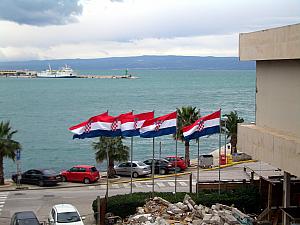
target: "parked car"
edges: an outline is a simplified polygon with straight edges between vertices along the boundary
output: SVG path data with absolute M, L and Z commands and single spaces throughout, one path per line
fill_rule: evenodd
M 147 175 L 151 173 L 151 170 L 149 166 L 142 162 L 138 161 L 133 161 L 132 166 L 132 175 L 135 179 L 136 178 L 139 176 L 143 176 Z M 124 162 L 114 167 L 115 170 L 117 175 L 131 175 L 131 162 Z
M 23 212 L 18 212 L 14 213 L 11 219 L 10 225 L 39 225 L 41 224 L 38 220 L 34 212 L 30 211 L 21 211 Z
M 73 205 L 69 204 L 59 204 L 53 206 L 49 214 L 48 221 L 50 225 L 84 225 L 83 221 L 85 218 L 80 216 L 79 212 L 78 211 Z
M 31 169 L 21 174 L 21 176 L 20 183 L 27 184 L 35 184 L 40 186 L 49 185 L 58 185 L 56 184 L 60 181 L 60 177 L 58 173 L 51 169 Z M 12 180 L 16 183 L 17 183 L 17 174 L 13 174 L 12 176 Z
M 72 181 L 77 182 L 82 182 L 86 184 L 88 184 L 92 182 L 96 182 L 100 177 L 100 173 L 99 172 L 95 166 L 85 165 L 78 165 L 76 166 L 75 166 L 66 171 L 62 171 L 60 174 L 61 177 L 63 182 L 69 181 L 72 182 Z
M 183 157 L 181 157 L 177 156 L 177 167 L 181 168 L 180 169 L 180 170 L 184 170 L 188 167 L 187 166 Z M 168 156 L 166 157 L 165 158 L 165 159 L 172 163 L 172 164 L 175 168 L 176 156 Z
M 154 159 L 154 173 L 163 175 L 166 174 L 170 173 L 170 172 L 175 170 L 175 167 L 168 161 L 164 159 Z M 152 159 L 149 159 L 144 161 L 145 164 L 150 166 L 151 172 L 152 170 Z

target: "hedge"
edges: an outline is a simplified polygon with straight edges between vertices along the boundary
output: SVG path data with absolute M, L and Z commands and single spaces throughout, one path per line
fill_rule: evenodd
M 180 192 L 176 194 L 169 192 L 155 192 L 154 195 L 163 198 L 171 203 L 182 202 L 185 194 L 187 194 L 192 197 L 196 204 L 201 204 L 209 207 L 216 203 L 221 203 L 229 206 L 233 205 L 243 212 L 248 213 L 255 213 L 259 212 L 260 208 L 260 197 L 257 189 L 252 187 L 247 187 L 249 188 L 244 188 L 233 191 L 222 191 L 220 196 L 217 192 L 200 192 L 198 197 L 196 193 L 190 193 Z M 149 199 L 153 196 L 151 192 L 141 192 L 137 193 L 133 193 L 132 196 L 130 194 L 120 195 L 113 196 L 108 198 L 108 211 L 123 218 L 136 213 L 136 208 L 144 205 L 147 199 Z M 97 200 L 93 200 L 92 207 L 95 213 L 97 211 Z

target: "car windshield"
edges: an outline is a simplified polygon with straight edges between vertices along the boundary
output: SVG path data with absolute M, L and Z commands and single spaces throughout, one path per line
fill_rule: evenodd
M 164 158 L 168 161 L 175 161 L 175 159 L 170 157 Z
M 91 170 L 93 172 L 97 172 L 97 171 L 96 167 L 92 167 Z
M 81 220 L 77 212 L 66 212 L 64 213 L 58 213 L 57 216 L 57 222 L 61 223 L 65 223 L 76 222 Z
M 146 166 L 146 164 L 142 162 L 141 162 L 136 163 L 140 166 Z
M 53 170 L 49 169 L 45 169 L 44 171 L 43 169 L 43 174 L 46 175 L 54 175 L 57 173 Z
M 169 161 L 164 159 L 159 160 L 163 163 L 169 163 Z
M 28 218 L 30 219 L 26 219 L 18 220 L 18 224 L 21 225 L 39 225 L 38 221 L 34 218 Z

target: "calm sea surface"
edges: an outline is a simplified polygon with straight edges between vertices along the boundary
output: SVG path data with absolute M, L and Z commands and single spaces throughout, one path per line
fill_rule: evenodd
M 222 113 L 227 113 L 233 110 L 237 110 L 240 116 L 244 118 L 247 123 L 255 120 L 255 71 L 235 71 L 167 70 L 133 70 L 132 74 L 139 77 L 139 79 L 40 79 L 0 78 L 0 120 L 10 120 L 13 128 L 19 130 L 15 137 L 22 145 L 21 164 L 22 170 L 33 168 L 52 168 L 58 171 L 68 168 L 76 164 L 94 164 L 103 171 L 107 163 L 96 164 L 94 157 L 94 151 L 91 145 L 97 139 L 73 140 L 72 135 L 68 130 L 69 127 L 87 119 L 92 116 L 108 110 L 111 115 L 116 115 L 133 110 L 137 113 L 155 110 L 155 116 L 160 116 L 171 112 L 182 106 L 191 105 L 201 109 L 201 116 L 222 108 Z M 152 157 L 152 139 L 145 139 L 134 137 L 134 160 L 142 160 Z M 160 137 L 155 140 L 155 154 L 159 155 L 159 142 L 162 141 L 162 156 L 175 154 L 175 143 L 171 136 Z M 207 153 L 218 148 L 218 135 L 214 135 L 207 138 L 201 138 L 201 153 Z M 8 178 L 16 169 L 16 164 L 10 160 L 5 160 L 5 174 Z M 82 74 L 123 74 L 123 71 L 81 71 Z M 191 141 L 191 157 L 195 157 L 197 152 L 196 142 Z M 178 151 L 180 155 L 184 155 L 184 145 L 179 143 Z M 130 139 L 125 139 L 124 143 L 130 146 Z

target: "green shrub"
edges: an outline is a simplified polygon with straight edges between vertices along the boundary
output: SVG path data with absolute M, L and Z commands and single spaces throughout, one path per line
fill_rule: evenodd
M 171 203 L 182 202 L 184 198 L 185 194 L 187 194 L 192 197 L 196 204 L 201 204 L 209 207 L 216 203 L 221 203 L 229 206 L 233 205 L 242 211 L 249 213 L 257 213 L 260 208 L 259 205 L 260 198 L 257 189 L 251 187 L 249 188 L 244 188 L 233 191 L 222 191 L 220 196 L 217 192 L 200 192 L 197 198 L 196 193 L 191 193 L 179 192 L 175 195 L 174 193 L 168 192 L 155 192 L 155 196 L 163 198 Z M 141 192 L 139 193 L 133 193 L 132 196 L 129 194 L 113 196 L 108 198 L 108 211 L 123 218 L 133 214 L 136 212 L 136 208 L 144 205 L 147 199 L 151 198 L 152 194 L 151 192 L 145 193 Z M 92 206 L 95 213 L 97 210 L 97 202 L 98 201 L 94 200 Z

